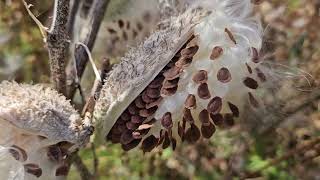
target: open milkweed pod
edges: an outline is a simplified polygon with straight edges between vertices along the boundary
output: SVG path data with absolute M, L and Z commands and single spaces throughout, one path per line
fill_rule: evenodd
M 258 20 L 248 16 L 253 6 L 249 0 L 206 0 L 204 1 L 196 1 L 183 13 L 177 17 L 172 17 L 165 21 L 162 28 L 151 35 L 144 43 L 128 52 L 120 64 L 116 65 L 107 78 L 94 112 L 94 118 L 102 127 L 102 132 L 106 140 L 116 143 L 121 143 L 124 150 L 129 150 L 140 145 L 144 152 L 150 151 L 157 146 L 165 148 L 171 145 L 174 150 L 178 141 L 196 142 L 200 137 L 209 138 L 216 132 L 216 127 L 234 125 L 234 119 L 239 117 L 243 104 L 249 102 L 255 107 L 259 106 L 259 102 L 255 99 L 255 91 L 258 87 L 259 80 L 255 70 L 260 64 L 259 52 L 262 44 L 262 28 Z
M 7 174 L 10 177 L 15 170 L 7 170 L 10 164 L 16 164 L 12 168 L 23 167 L 22 176 L 26 179 L 64 179 L 68 172 L 68 165 L 65 159 L 70 153 L 86 143 L 90 134 L 83 122 L 78 113 L 65 98 L 50 88 L 46 88 L 40 85 L 30 85 L 4 81 L 0 85 L 0 154 L 0 167 L 4 166 L 5 168 L 0 168 L 0 173 L 3 177 Z M 9 153 L 12 156 L 8 157 Z

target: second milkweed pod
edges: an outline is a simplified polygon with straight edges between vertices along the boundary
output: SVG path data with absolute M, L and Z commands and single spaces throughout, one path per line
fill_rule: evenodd
M 253 93 L 254 89 L 247 88 L 243 81 L 246 77 L 256 78 L 252 73 L 248 72 L 247 66 L 255 68 L 261 64 L 252 62 L 252 54 L 250 50 L 254 47 L 259 51 L 261 47 L 262 37 L 260 22 L 238 13 L 250 10 L 252 5 L 249 0 L 240 1 L 234 0 L 221 1 L 217 0 L 212 1 L 207 0 L 203 1 L 195 1 L 181 16 L 168 18 L 169 25 L 155 32 L 142 44 L 136 48 L 132 48 L 122 60 L 120 64 L 116 65 L 107 78 L 94 112 L 94 118 L 99 124 L 104 137 L 109 140 L 116 135 L 111 129 L 117 128 L 122 116 L 135 105 L 135 99 L 142 97 L 142 101 L 148 104 L 157 101 L 152 112 L 140 114 L 147 120 L 156 119 L 147 134 L 140 136 L 144 151 L 149 150 L 145 145 L 151 138 L 153 149 L 156 140 L 159 140 L 158 147 L 168 148 L 171 143 L 175 147 L 177 141 L 186 141 L 193 143 L 199 139 L 202 133 L 204 138 L 209 138 L 215 132 L 215 127 L 211 120 L 203 119 L 209 117 L 218 126 L 224 123 L 225 114 L 235 113 L 237 117 L 241 111 L 241 107 L 247 99 L 248 92 Z M 131 143 L 132 138 L 131 129 L 126 129 L 121 134 L 131 140 L 120 142 L 126 150 L 139 146 L 139 142 Z M 212 60 L 212 52 L 215 47 L 220 47 L 224 51 L 215 56 L 217 60 Z M 178 61 L 188 57 L 188 66 L 182 65 Z M 150 95 L 150 88 L 154 92 L 160 92 L 161 97 Z M 226 28 L 232 35 L 232 39 L 237 42 L 230 41 L 230 34 L 226 33 Z M 170 119 L 162 119 L 170 113 Z M 208 116 L 203 116 L 205 111 L 209 112 Z M 135 106 L 143 112 L 147 110 Z M 229 108 L 228 103 L 232 103 L 232 109 Z M 155 87 L 155 78 L 159 85 Z M 139 122 L 136 127 L 145 123 Z M 216 117 L 220 114 L 218 123 Z M 234 107 L 238 107 L 236 113 Z M 199 116 L 202 118 L 203 122 L 200 121 Z M 131 148 L 127 148 L 129 143 Z
M 0 147 L 7 149 L 8 155 L 13 157 L 10 159 L 4 159 L 0 157 L 0 164 L 13 163 L 18 164 L 24 169 L 23 176 L 27 179 L 39 178 L 42 179 L 57 179 L 57 176 L 62 177 L 66 175 L 68 170 L 65 164 L 66 158 L 69 154 L 85 144 L 88 140 L 91 133 L 90 124 L 85 125 L 79 114 L 71 105 L 64 96 L 58 94 L 55 90 L 39 85 L 20 84 L 13 82 L 3 81 L 0 85 Z M 4 175 L 10 171 L 5 172 L 0 167 L 0 174 Z M 64 168 L 61 168 L 63 164 Z

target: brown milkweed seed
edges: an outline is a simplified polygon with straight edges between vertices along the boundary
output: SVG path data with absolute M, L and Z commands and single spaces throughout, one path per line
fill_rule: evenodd
M 134 100 L 136 101 L 134 101 L 136 106 L 139 108 L 144 108 L 146 104 L 144 101 L 143 101 L 141 96 L 139 96 Z
M 20 147 L 15 145 L 12 145 L 9 151 L 14 158 L 18 161 L 22 161 L 22 162 L 26 161 L 28 157 L 26 151 Z
M 224 67 L 220 69 L 217 74 L 217 78 L 220 82 L 225 83 L 227 83 L 231 81 L 232 78 L 231 75 L 230 71 L 226 68 Z
M 247 77 L 243 82 L 245 86 L 247 86 L 249 88 L 253 89 L 257 89 L 258 87 L 258 82 L 255 80 L 249 77 Z
M 202 125 L 201 128 L 201 133 L 203 137 L 208 139 L 213 135 L 216 130 L 215 126 L 211 123 L 209 122 L 210 123 L 206 126 Z
M 184 108 L 183 113 L 183 118 L 185 121 L 190 123 L 194 123 L 194 120 L 191 113 L 190 109 Z
M 170 80 L 166 80 L 163 82 L 163 86 L 162 87 L 166 89 L 174 88 L 178 86 L 179 78 L 175 78 L 177 79 Z
M 196 72 L 192 78 L 193 81 L 198 84 L 205 83 L 208 79 L 208 75 L 207 71 L 203 70 L 199 70 L 197 73 Z
M 239 108 L 235 105 L 230 102 L 228 102 L 228 105 L 231 111 L 235 117 L 239 117 Z
M 56 176 L 67 176 L 69 171 L 69 166 L 67 165 L 63 165 L 59 167 L 56 169 L 55 177 Z
M 227 28 L 225 28 L 225 31 L 229 37 L 231 41 L 235 44 L 237 44 L 237 43 L 233 35 L 229 29 Z
M 207 110 L 206 109 L 202 110 L 199 114 L 199 119 L 201 122 L 203 126 L 207 126 L 210 125 L 209 116 L 209 114 Z
M 173 124 L 171 114 L 170 112 L 166 112 L 163 116 L 161 120 L 161 124 L 164 128 L 168 129 L 172 128 Z
M 258 68 L 254 69 L 256 70 L 258 78 L 259 78 L 261 82 L 265 82 L 267 79 L 264 73 Z
M 223 51 L 222 47 L 218 46 L 217 46 L 213 48 L 211 53 L 210 58 L 211 60 L 215 60 L 220 57 L 223 53 Z
M 144 139 L 142 143 L 141 148 L 143 151 L 144 152 L 149 152 L 156 147 L 157 144 L 159 139 L 154 136 L 155 135 L 150 135 L 150 136 Z
M 178 77 L 179 77 L 179 76 L 181 69 L 175 66 L 171 68 L 170 69 L 163 73 L 164 77 L 168 80 L 172 80 Z
M 222 99 L 220 97 L 216 96 L 217 97 L 212 98 L 209 102 L 207 106 L 207 108 L 208 112 L 212 114 L 216 114 L 220 112 L 222 108 Z
M 248 92 L 249 97 L 249 101 L 252 106 L 256 108 L 260 107 L 259 106 L 259 103 L 255 98 L 251 92 Z
M 141 140 L 142 139 L 138 139 L 134 140 L 127 144 L 122 144 L 122 148 L 124 151 L 128 151 L 138 146 Z
M 246 63 L 245 63 L 248 71 L 251 75 L 253 73 L 252 68 Z
M 193 94 L 189 94 L 186 99 L 184 103 L 185 107 L 189 109 L 195 109 L 196 107 L 196 98 Z
M 167 131 L 165 132 L 164 141 L 162 145 L 162 148 L 165 149 L 169 147 L 170 145 L 170 141 L 169 136 Z
M 185 139 L 190 143 L 195 143 L 200 137 L 200 131 L 196 125 L 195 124 L 191 124 L 191 127 L 188 128 L 185 134 Z
M 256 48 L 252 47 L 251 49 L 252 53 L 252 61 L 255 63 L 259 63 L 260 61 L 259 62 L 259 57 L 258 50 Z
M 28 164 L 24 164 L 24 168 L 26 172 L 33 175 L 37 177 L 40 177 L 42 174 L 42 169 L 38 166 L 40 165 L 30 163 Z
M 148 87 L 153 88 L 157 88 L 161 87 L 162 82 L 164 81 L 164 77 L 162 75 L 157 77 L 148 85 Z
M 134 140 L 133 136 L 132 135 L 132 131 L 127 130 L 123 132 L 120 138 L 120 140 L 121 144 L 128 144 Z
M 161 91 L 161 95 L 167 96 L 171 96 L 175 94 L 177 91 L 178 87 L 173 87 L 175 88 L 162 88 Z
M 208 88 L 208 84 L 207 83 L 203 83 L 199 85 L 197 92 L 198 96 L 202 99 L 209 99 L 211 96 L 210 92 Z
M 216 126 L 221 127 L 223 126 L 224 120 L 223 116 L 220 114 L 214 114 L 210 113 L 210 116 L 212 120 Z

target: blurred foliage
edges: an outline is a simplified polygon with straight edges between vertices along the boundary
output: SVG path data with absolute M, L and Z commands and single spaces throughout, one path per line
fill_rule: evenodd
M 241 172 L 258 170 L 270 162 L 270 159 L 280 157 L 299 144 L 303 144 L 320 135 L 320 124 L 319 99 L 311 106 L 280 124 L 267 133 L 260 135 L 255 132 L 247 131 L 248 124 L 237 125 L 233 128 L 220 131 L 209 142 L 204 140 L 192 145 L 183 144 L 174 152 L 170 149 L 144 154 L 140 150 L 135 150 L 128 153 L 123 151 L 120 146 L 108 144 L 97 147 L 96 152 L 99 163 L 97 171 L 100 179 L 155 179 L 194 179 L 198 180 L 217 179 L 238 179 Z M 298 68 L 310 73 L 314 88 L 320 86 L 320 23 L 319 19 L 320 4 L 318 0 L 272 0 L 262 2 L 255 10 L 263 19 L 267 44 L 266 49 L 271 55 L 270 59 L 274 62 L 288 65 L 292 68 Z M 8 79 L 20 82 L 47 83 L 49 78 L 48 55 L 38 28 L 30 18 L 19 0 L 0 0 L 0 80 Z M 305 162 L 300 162 L 304 157 L 313 155 L 320 151 L 320 144 L 317 149 L 306 152 L 300 153 L 276 165 L 269 167 L 262 172 L 263 179 L 291 180 L 296 179 L 320 179 L 320 160 L 319 156 Z M 39 1 L 33 0 L 28 2 L 34 5 L 32 9 L 35 14 L 44 24 L 49 25 L 52 5 L 52 1 Z M 90 146 L 79 153 L 88 167 L 93 171 L 93 154 Z M 72 167 L 69 179 L 79 179 L 77 170 Z M 118 12 L 114 7 L 110 15 Z M 114 1 L 114 6 L 119 6 L 120 2 Z M 298 97 L 302 92 L 293 96 Z M 103 57 L 94 57 L 99 60 Z

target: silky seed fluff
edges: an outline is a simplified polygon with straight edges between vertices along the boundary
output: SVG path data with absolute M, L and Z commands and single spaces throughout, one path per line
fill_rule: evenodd
M 59 94 L 53 89 L 39 85 L 20 84 L 13 82 L 4 81 L 0 83 L 0 175 L 7 177 L 20 177 L 27 180 L 32 179 L 63 179 L 66 177 L 69 167 L 67 166 L 65 157 L 70 153 L 86 143 L 90 134 L 86 129 L 80 116 L 65 97 Z
M 185 141 L 192 143 L 196 142 L 200 137 L 209 138 L 215 133 L 216 127 L 231 126 L 239 115 L 243 105 L 247 102 L 253 102 L 255 108 L 258 101 L 255 97 L 255 91 L 258 87 L 255 74 L 247 70 L 257 68 L 260 64 L 258 52 L 261 48 L 262 38 L 262 28 L 259 21 L 249 15 L 253 6 L 249 0 L 240 1 L 236 0 L 204 0 L 192 2 L 185 12 L 176 17 L 165 20 L 163 28 L 155 32 L 142 44 L 136 48 L 132 48 L 122 59 L 121 63 L 115 66 L 107 78 L 96 106 L 94 117 L 105 139 L 114 143 L 120 143 L 125 151 L 140 146 L 144 152 L 150 151 L 157 146 L 164 148 L 171 146 L 174 150 L 178 141 Z M 149 127 L 141 130 L 140 126 Z

